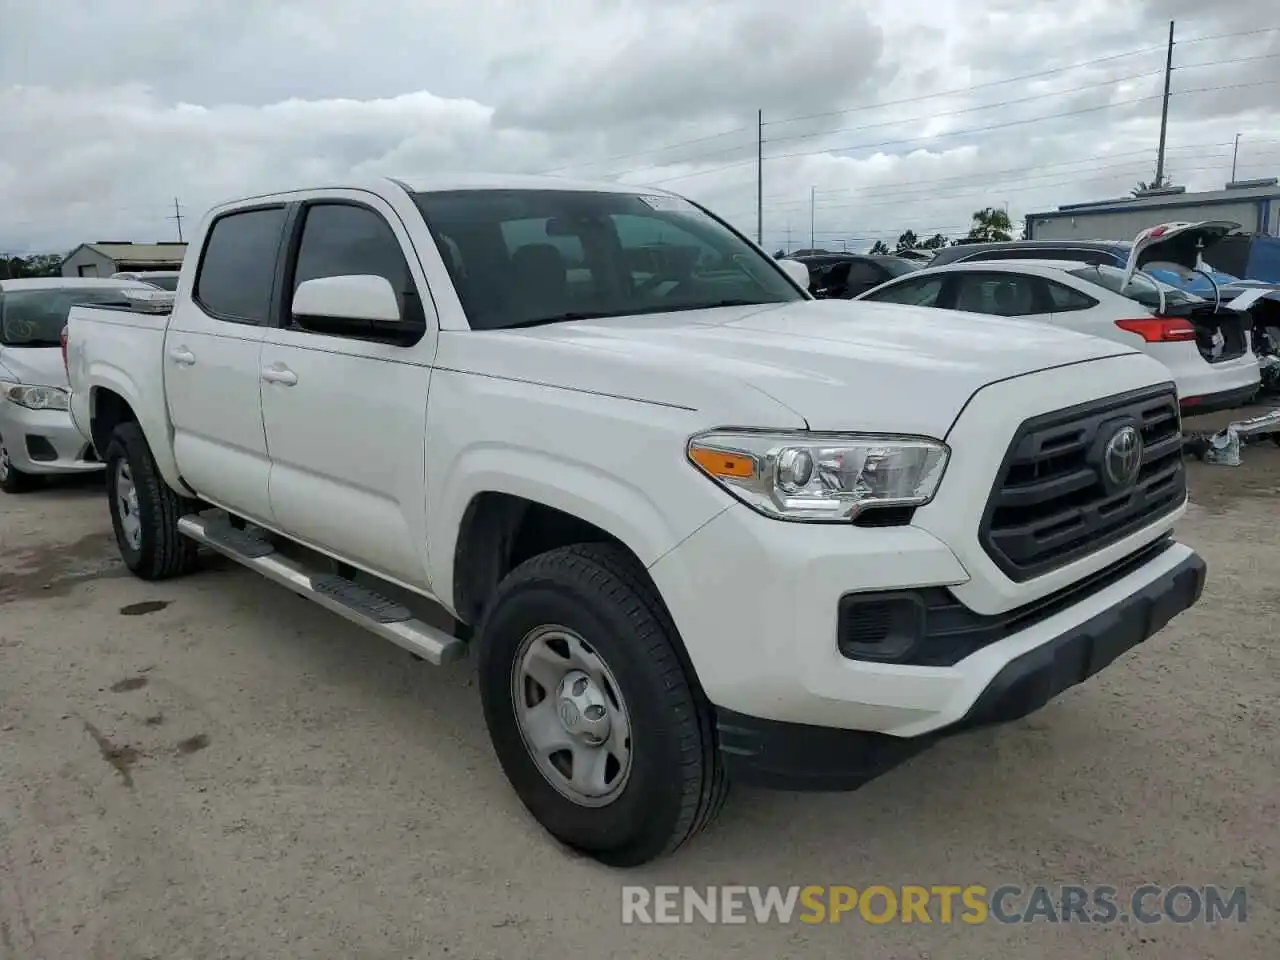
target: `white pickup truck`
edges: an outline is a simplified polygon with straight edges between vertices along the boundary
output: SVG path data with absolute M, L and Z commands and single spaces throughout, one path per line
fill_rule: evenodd
M 475 650 L 485 716 L 497 757 L 525 806 L 554 836 L 610 865 L 637 865 L 671 851 L 714 817 L 732 780 L 790 789 L 853 789 L 950 733 L 1021 717 L 1109 664 L 1199 599 L 1206 565 L 1171 533 L 1187 502 L 1177 399 L 1165 367 L 1127 346 L 1066 331 L 928 309 L 812 299 L 787 268 L 700 206 L 664 191 L 519 177 L 390 180 L 253 197 L 212 209 L 191 244 L 169 315 L 90 305 L 71 310 L 66 351 L 74 420 L 107 462 L 110 514 L 126 565 L 145 580 L 192 572 L 204 544 L 436 664 Z

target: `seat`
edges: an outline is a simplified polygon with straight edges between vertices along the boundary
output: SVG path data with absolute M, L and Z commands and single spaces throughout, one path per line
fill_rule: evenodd
M 1003 282 L 996 285 L 993 294 L 994 303 L 998 314 L 1004 316 L 1010 316 L 1020 312 L 1018 302 L 1017 292 L 1013 283 Z
M 552 244 L 528 244 L 518 248 L 510 257 L 513 280 L 510 290 L 520 314 L 530 319 L 554 315 L 566 311 L 568 296 L 567 265 L 562 253 Z

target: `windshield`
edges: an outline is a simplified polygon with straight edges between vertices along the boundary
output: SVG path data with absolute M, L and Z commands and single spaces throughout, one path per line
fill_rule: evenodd
M 0 343 L 11 346 L 60 346 L 60 336 L 72 304 L 121 302 L 123 290 L 128 288 L 123 287 L 55 287 L 38 289 L 7 291 L 0 295 Z
M 415 199 L 431 231 L 473 329 L 500 329 L 568 320 L 745 305 L 782 303 L 805 299 L 775 263 L 695 205 L 674 197 L 622 193 L 546 190 L 467 190 L 416 194 Z
M 1203 302 L 1202 298 L 1163 283 L 1159 284 L 1140 273 L 1135 274 L 1126 288 L 1121 291 L 1124 274 L 1122 269 L 1105 265 L 1082 268 L 1067 271 L 1070 275 L 1095 284 L 1157 311 L 1161 307 L 1160 293 L 1163 289 L 1166 307 L 1199 303 Z

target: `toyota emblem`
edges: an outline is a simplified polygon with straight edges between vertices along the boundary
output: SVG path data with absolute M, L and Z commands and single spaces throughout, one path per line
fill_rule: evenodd
M 1117 430 L 1106 443 L 1102 457 L 1102 468 L 1109 487 L 1116 488 L 1125 488 L 1130 486 L 1136 481 L 1142 464 L 1143 452 L 1143 441 L 1140 433 L 1134 426 L 1126 425 Z

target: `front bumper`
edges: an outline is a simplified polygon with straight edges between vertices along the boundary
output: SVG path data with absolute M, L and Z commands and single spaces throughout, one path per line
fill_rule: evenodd
M 32 410 L 5 400 L 0 400 L 0 435 L 4 440 L 12 466 L 23 473 L 39 475 L 93 472 L 104 468 L 91 446 L 76 428 L 68 410 Z
M 1183 547 L 1177 564 L 1112 606 L 1009 661 L 996 673 L 958 721 L 924 735 L 908 737 L 768 720 L 721 709 L 717 711 L 719 746 L 730 776 L 739 781 L 772 788 L 798 790 L 846 790 L 856 788 L 944 738 L 972 728 L 1013 721 L 1040 708 L 1057 695 L 1102 670 L 1123 653 L 1146 640 L 1201 597 L 1207 568 L 1200 556 Z

